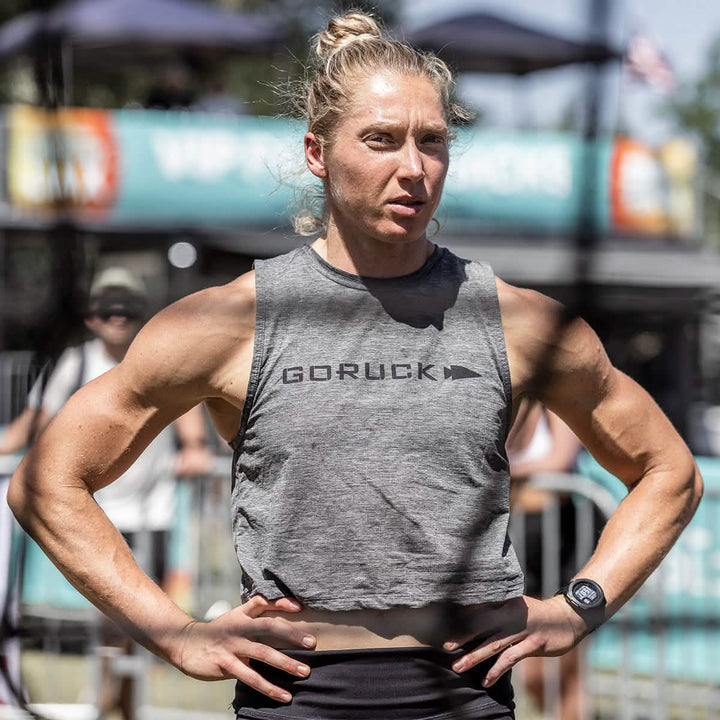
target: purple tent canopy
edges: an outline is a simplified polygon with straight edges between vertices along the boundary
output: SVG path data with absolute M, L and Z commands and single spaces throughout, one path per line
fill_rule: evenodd
M 450 63 L 456 70 L 523 75 L 536 71 L 577 63 L 598 63 L 621 57 L 620 53 L 604 44 L 578 42 L 526 26 L 489 13 L 464 13 L 424 26 L 406 34 L 405 39 L 408 43 L 435 53 Z
M 28 12 L 9 21 L 0 27 L 0 58 L 9 58 L 23 53 L 28 48 L 32 47 L 41 29 L 43 20 L 43 14 L 39 12 Z
M 224 48 L 230 50 L 257 52 L 271 48 L 284 40 L 286 33 L 280 24 L 264 17 L 225 11 L 220 8 L 191 0 L 69 0 L 44 14 L 30 13 L 13 19 L 0 28 L 0 58 L 31 54 L 40 39 L 56 39 L 76 50 L 90 49 L 100 47 L 160 46 L 210 48 Z

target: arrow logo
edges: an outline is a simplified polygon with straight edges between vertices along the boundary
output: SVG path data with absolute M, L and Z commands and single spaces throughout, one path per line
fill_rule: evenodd
M 480 377 L 480 374 L 463 366 L 456 365 L 452 365 L 449 368 L 444 366 L 444 378 L 447 379 L 449 378 L 453 380 L 477 377 Z

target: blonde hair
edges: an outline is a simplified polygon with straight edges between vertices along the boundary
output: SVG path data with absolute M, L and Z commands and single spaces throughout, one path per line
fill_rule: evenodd
M 351 11 L 329 21 L 327 28 L 314 37 L 315 62 L 308 77 L 303 84 L 299 110 L 307 122 L 308 130 L 314 133 L 321 145 L 327 147 L 332 144 L 334 133 L 342 117 L 352 103 L 354 82 L 359 77 L 367 77 L 380 71 L 390 72 L 397 76 L 417 76 L 427 78 L 438 92 L 448 124 L 460 124 L 470 121 L 470 114 L 452 99 L 454 84 L 452 73 L 446 64 L 436 56 L 387 37 L 373 17 L 360 11 Z M 312 235 L 324 229 L 326 224 L 325 193 L 307 189 L 294 218 L 295 231 L 301 235 Z

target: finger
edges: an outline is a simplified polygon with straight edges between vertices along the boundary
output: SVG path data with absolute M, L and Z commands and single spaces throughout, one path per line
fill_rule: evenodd
M 274 610 L 286 612 L 300 612 L 303 608 L 302 604 L 293 598 L 284 597 L 276 600 L 268 601 L 270 604 L 269 610 Z
M 268 609 L 270 603 L 263 595 L 255 595 L 248 601 L 241 606 L 244 613 L 251 618 L 255 618 L 259 616 Z
M 310 667 L 303 663 L 269 646 L 255 642 L 249 642 L 243 649 L 243 654 L 255 660 L 258 660 L 288 673 L 301 677 L 307 677 L 311 671 Z
M 529 657 L 532 653 L 532 648 L 528 642 L 520 642 L 509 647 L 499 654 L 496 661 L 486 675 L 481 684 L 485 687 L 490 687 L 496 682 L 508 671 L 524 658 Z
M 443 649 L 447 651 L 453 651 L 463 647 L 464 645 L 476 639 L 484 633 L 476 632 L 457 637 L 443 644 Z
M 225 669 L 229 677 L 233 677 L 264 695 L 276 701 L 285 703 L 289 702 L 292 698 L 291 694 L 286 690 L 277 686 L 272 684 L 261 675 L 239 659 L 235 658 L 229 661 Z
M 272 638 L 283 642 L 308 648 L 313 648 L 316 643 L 316 639 L 311 635 L 292 624 L 281 618 L 269 617 L 261 617 L 253 620 L 249 634 L 250 637 L 257 638 Z
M 256 618 L 266 612 L 273 610 L 292 612 L 297 612 L 302 609 L 302 605 L 298 601 L 288 597 L 284 597 L 274 600 L 269 600 L 261 595 L 256 595 L 242 606 L 246 615 L 252 618 Z
M 490 638 L 474 649 L 461 657 L 452 664 L 452 669 L 456 672 L 464 672 L 486 660 L 505 651 L 523 640 L 526 635 L 525 633 L 518 633 L 514 635 L 498 635 Z

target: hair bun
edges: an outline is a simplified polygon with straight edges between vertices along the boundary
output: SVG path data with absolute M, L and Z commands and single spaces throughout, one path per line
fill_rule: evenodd
M 372 16 L 361 12 L 350 12 L 331 19 L 328 24 L 327 29 L 317 35 L 316 52 L 320 59 L 325 61 L 342 48 L 353 42 L 364 39 L 381 37 L 381 31 L 379 25 Z

